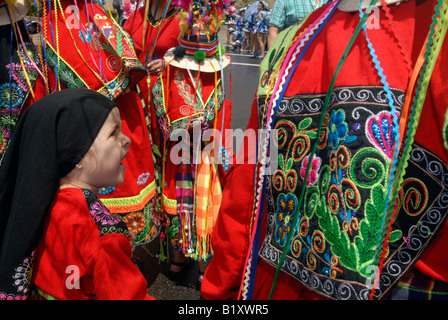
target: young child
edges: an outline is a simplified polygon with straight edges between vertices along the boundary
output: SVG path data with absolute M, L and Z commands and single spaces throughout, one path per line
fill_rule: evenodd
M 96 196 L 100 187 L 123 184 L 125 167 L 122 161 L 127 156 L 130 139 L 121 132 L 121 120 L 117 105 L 106 97 L 94 91 L 78 88 L 59 91 L 40 99 L 25 112 L 18 124 L 0 172 L 0 242 L 1 250 L 0 273 L 0 299 L 18 300 L 32 297 L 38 299 L 153 299 L 146 293 L 147 282 L 130 259 L 132 252 L 128 228 L 121 219 L 111 214 Z

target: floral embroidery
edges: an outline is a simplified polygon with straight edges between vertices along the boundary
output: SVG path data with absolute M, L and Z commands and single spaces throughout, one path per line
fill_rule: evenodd
M 392 158 L 394 152 L 394 148 L 395 132 L 393 129 L 393 119 L 391 113 L 387 111 L 383 111 L 377 115 L 369 118 L 366 125 L 367 126 L 366 131 L 370 142 L 379 150 L 384 153 L 387 158 L 390 159 Z
M 343 110 L 338 110 L 336 111 L 332 111 L 330 117 L 329 124 L 328 143 L 332 148 L 336 149 L 339 143 L 339 141 L 345 138 L 347 133 L 348 128 L 347 123 L 343 120 L 345 120 L 345 115 Z
M 320 116 L 324 95 L 310 94 L 284 98 L 275 119 L 274 127 L 278 133 L 278 139 L 272 141 L 278 149 L 279 169 L 268 179 L 266 201 L 268 213 L 266 237 L 260 251 L 260 258 L 273 265 L 278 264 L 279 254 L 284 248 L 288 251 L 282 270 L 307 286 L 327 297 L 338 299 L 367 299 L 370 292 L 365 285 L 372 273 L 369 266 L 375 266 L 378 260 L 378 247 L 384 237 L 383 228 L 385 207 L 387 196 L 387 181 L 394 133 L 390 121 L 391 115 L 381 87 L 365 87 L 343 87 L 334 90 L 327 114 L 319 137 L 314 130 Z M 387 283 L 393 283 L 410 268 L 438 227 L 448 217 L 448 207 L 443 197 L 448 187 L 444 178 L 448 169 L 442 160 L 416 144 L 411 155 L 406 175 L 396 203 L 399 209 L 386 242 L 387 257 L 377 292 L 379 298 L 388 291 Z M 308 163 L 312 166 L 300 206 L 295 202 L 302 190 L 303 180 Z M 398 107 L 402 105 L 404 92 L 400 90 L 392 90 Z M 259 96 L 259 121 L 264 120 L 262 111 L 267 97 Z M 310 157 L 310 146 L 317 142 L 315 155 Z M 289 248 L 285 248 L 288 234 L 292 236 Z M 436 211 L 437 223 L 429 222 Z M 293 180 L 294 172 L 303 179 Z M 293 230 L 292 221 L 298 222 Z M 408 238 L 414 238 L 415 242 L 411 243 Z M 343 109 L 334 108 L 343 104 Z
M 137 181 L 137 185 L 142 186 L 144 186 L 147 182 L 150 176 L 150 173 L 144 173 L 139 176 Z
M 112 225 L 120 221 L 120 220 L 110 213 L 109 213 L 107 209 L 103 204 L 99 202 L 96 202 L 90 205 L 90 213 L 94 219 L 96 223 L 98 223 Z
M 20 112 L 28 97 L 30 90 L 27 82 L 24 76 L 28 77 L 31 86 L 33 86 L 37 78 L 38 74 L 31 62 L 30 58 L 38 65 L 40 64 L 38 56 L 34 52 L 31 43 L 25 43 L 25 46 L 19 44 L 19 50 L 15 51 L 13 55 L 13 63 L 6 65 L 4 74 L 12 76 L 6 78 L 2 77 L 2 84 L 0 81 L 0 166 L 13 131 L 18 120 Z M 23 66 L 19 61 L 18 55 L 21 55 Z M 26 76 L 23 70 L 23 67 L 26 71 Z
M 3 292 L 0 292 L 0 300 L 26 300 L 28 296 L 29 292 L 29 288 L 31 281 L 33 268 L 36 255 L 36 250 L 34 249 L 31 253 L 30 257 L 25 258 L 20 265 L 15 268 L 15 272 L 13 275 L 13 284 L 17 289 L 17 294 L 7 294 Z
M 36 255 L 35 250 L 33 250 L 30 257 L 23 260 L 22 264 L 18 266 L 15 270 L 14 279 L 14 286 L 16 286 L 18 292 L 26 295 L 29 291 L 29 286 L 31 282 L 32 270 L 33 270 L 34 262 Z
M 178 92 L 179 96 L 183 98 L 185 104 L 179 108 L 180 113 L 184 116 L 189 116 L 192 111 L 194 105 L 196 110 L 202 109 L 198 105 L 194 103 L 195 98 L 193 93 L 191 92 L 192 90 L 191 86 L 185 81 L 185 77 L 184 73 L 179 71 L 180 70 L 175 70 L 175 75 L 174 82 L 178 88 Z M 200 90 L 200 83 L 197 89 Z
M 296 197 L 294 194 L 290 194 L 286 195 L 282 194 L 278 197 L 277 201 L 276 224 L 277 226 L 275 234 L 275 238 L 281 247 L 285 246 L 287 236 L 291 229 L 291 225 L 294 215 L 296 211 L 298 202 Z
M 297 173 L 294 167 L 294 163 L 302 160 L 305 156 L 311 146 L 310 141 L 317 136 L 316 129 L 310 129 L 312 122 L 311 118 L 305 118 L 297 125 L 296 125 L 290 121 L 279 121 L 275 128 L 277 131 L 277 139 L 274 140 L 275 146 L 284 151 L 279 153 L 278 158 L 279 169 L 273 174 L 273 186 L 278 191 L 288 191 L 292 192 L 296 189 L 297 183 Z
M 89 209 L 89 211 L 97 226 L 101 236 L 110 233 L 122 233 L 128 235 L 129 233 L 128 229 L 125 223 L 118 217 L 110 213 L 110 212 L 98 198 L 95 194 L 87 190 L 83 190 L 84 195 L 86 199 Z
M 10 83 L 4 83 L 4 84 L 0 86 L 0 105 L 4 107 L 8 107 L 15 108 L 19 107 L 22 104 L 23 100 L 23 91 L 20 87 L 20 86 L 14 83 L 8 84 Z
M 164 87 L 160 76 L 155 82 L 152 91 L 155 110 L 159 125 L 167 139 L 174 133 L 180 130 L 190 129 L 199 125 L 205 130 L 212 126 L 215 115 L 215 111 L 220 109 L 224 102 L 224 92 L 221 79 L 217 83 L 217 106 L 215 109 L 215 93 L 213 90 L 208 97 L 202 97 L 202 101 L 206 105 L 202 105 L 201 99 L 197 99 L 196 104 L 191 86 L 185 80 L 185 75 L 182 75 L 182 72 L 176 70 L 175 84 L 178 89 L 177 94 L 182 98 L 185 103 L 181 106 L 165 106 L 165 96 L 170 93 L 164 92 Z M 178 118 L 172 117 L 173 116 L 170 108 L 177 108 L 182 117 Z M 198 93 L 201 96 L 201 84 L 199 84 Z
M 311 167 L 310 171 L 308 175 L 306 186 L 307 184 L 307 186 L 316 184 L 318 177 L 318 172 L 320 168 L 322 162 L 321 158 L 314 156 L 312 161 L 311 163 Z M 309 154 L 307 157 L 305 157 L 302 163 L 302 166 L 300 170 L 300 175 L 303 180 L 305 177 L 306 172 L 310 156 Z
M 145 219 L 142 213 L 129 213 L 131 214 L 127 214 L 123 220 L 127 225 L 128 226 L 128 230 L 134 233 L 135 234 L 141 233 L 142 232 L 144 227 L 145 227 Z

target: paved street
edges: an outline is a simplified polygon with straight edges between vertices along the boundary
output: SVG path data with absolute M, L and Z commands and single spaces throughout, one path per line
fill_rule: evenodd
M 226 93 L 226 97 L 232 101 L 232 129 L 245 129 L 249 120 L 252 102 L 256 91 L 259 74 L 259 68 L 260 60 L 251 57 L 247 55 L 234 53 L 231 47 L 227 47 L 226 52 L 232 60 L 232 64 L 225 69 L 224 76 L 224 84 Z M 177 286 L 168 279 L 168 275 L 169 263 L 159 264 L 157 255 L 159 251 L 159 239 L 157 238 L 150 244 L 145 246 L 137 247 L 135 251 L 135 256 L 139 258 L 141 270 L 148 282 L 148 293 L 155 298 L 161 300 L 200 300 L 200 292 L 195 289 L 198 272 L 196 263 L 189 269 L 185 282 L 181 286 Z M 226 37 L 226 26 L 223 26 L 219 34 L 220 40 L 223 45 L 227 42 Z M 230 79 L 232 84 L 231 97 L 230 94 L 229 85 Z
M 231 49 L 227 53 L 232 60 L 232 64 L 227 67 L 224 74 L 226 84 L 228 84 L 231 79 L 232 88 L 231 94 L 226 89 L 226 97 L 232 101 L 232 128 L 235 129 L 239 128 L 244 130 L 250 117 L 250 113 L 252 104 L 258 83 L 259 73 L 259 66 L 261 61 L 246 54 L 240 54 L 232 53 Z M 229 77 L 231 71 L 231 78 Z

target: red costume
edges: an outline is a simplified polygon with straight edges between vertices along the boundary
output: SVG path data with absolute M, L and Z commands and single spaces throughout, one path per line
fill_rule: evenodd
M 388 185 L 388 169 L 392 166 L 394 138 L 398 136 L 391 125 L 394 114 L 399 118 L 406 106 L 405 99 L 411 76 L 427 37 L 437 1 L 408 1 L 379 10 L 379 26 L 359 33 L 340 71 L 337 65 L 360 19 L 359 12 L 332 11 L 334 2 L 314 11 L 301 25 L 290 27 L 281 34 L 263 61 L 259 86 L 248 129 L 262 129 L 268 121 L 263 114 L 274 97 L 272 90 L 278 82 L 284 91 L 283 98 L 271 106 L 277 110 L 271 128 L 278 129 L 278 140 L 275 145 L 279 153 L 279 168 L 267 177 L 266 201 L 259 204 L 254 196 L 255 165 L 249 163 L 238 165 L 230 172 L 223 194 L 223 200 L 212 240 L 215 255 L 206 272 L 202 287 L 202 296 L 207 299 L 235 299 L 242 293 L 243 299 L 251 289 L 242 281 L 254 278 L 254 270 L 245 269 L 248 249 L 259 248 L 259 255 L 248 261 L 253 265 L 257 262 L 254 288 L 251 292 L 253 299 L 268 299 L 274 280 L 274 275 L 283 251 L 288 251 L 271 298 L 276 299 L 345 299 L 394 298 L 396 288 L 405 288 L 409 272 L 418 272 L 428 279 L 429 286 L 423 289 L 430 292 L 434 285 L 446 288 L 448 277 L 448 256 L 445 249 L 448 242 L 447 209 L 442 200 L 447 187 L 443 177 L 447 171 L 448 156 L 446 140 L 447 70 L 443 63 L 448 57 L 448 48 L 445 40 L 435 63 L 403 183 L 397 194 L 397 206 L 392 219 L 385 221 L 387 241 L 377 243 L 383 226 L 373 222 L 382 220 Z M 338 72 L 320 135 L 316 142 L 319 119 L 333 75 Z M 264 211 L 259 242 L 250 242 L 257 204 Z M 369 287 L 367 266 L 381 267 L 378 287 Z M 371 54 L 366 35 L 373 46 L 389 87 L 385 87 Z M 295 59 L 301 59 L 290 79 L 281 84 L 280 71 L 291 67 Z M 299 51 L 298 43 L 307 44 L 305 35 L 309 31 L 308 38 L 315 36 L 309 47 L 302 46 L 303 55 L 290 55 L 285 59 L 289 49 Z M 302 205 L 298 208 L 299 192 L 303 184 L 306 171 L 310 169 Z M 406 127 L 400 124 L 401 151 L 406 147 Z M 314 140 L 318 146 L 310 167 L 306 168 Z M 294 232 L 290 247 L 285 248 L 290 231 Z M 297 215 L 298 229 L 292 228 L 292 222 Z M 386 175 L 380 175 L 382 167 L 386 169 Z M 324 24 L 327 14 L 333 14 Z M 410 110 L 404 121 L 409 121 Z M 397 113 L 389 109 L 392 104 Z
M 33 273 L 34 283 L 42 294 L 49 295 L 57 299 L 70 300 L 101 299 L 108 299 L 117 300 L 152 299 L 146 292 L 147 283 L 143 276 L 131 260 L 131 249 L 127 227 L 125 223 L 110 213 L 93 193 L 82 189 L 68 188 L 57 191 L 49 213 L 43 225 L 43 234 L 38 246 L 36 262 Z
M 162 59 L 168 49 L 178 45 L 180 31 L 179 26 L 179 19 L 177 11 L 174 8 L 168 11 L 164 20 L 154 21 L 146 16 L 146 29 L 145 26 L 145 5 L 135 11 L 126 22 L 123 27 L 129 34 L 132 39 L 137 56 L 140 62 L 144 65 L 148 62 L 147 59 L 151 50 L 153 50 L 153 60 Z M 156 116 L 155 117 L 154 107 L 150 93 L 155 82 L 159 76 L 150 76 L 149 74 L 138 83 L 138 87 L 141 93 L 143 101 L 146 105 L 146 107 L 151 118 L 150 128 L 152 136 L 152 142 L 159 146 L 161 146 L 159 129 Z M 143 34 L 146 37 L 143 39 Z

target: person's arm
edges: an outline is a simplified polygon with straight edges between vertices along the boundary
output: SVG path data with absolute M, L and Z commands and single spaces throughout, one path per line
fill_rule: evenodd
M 286 17 L 285 1 L 277 0 L 274 4 L 270 14 L 268 23 L 269 29 L 268 33 L 267 46 L 268 50 L 273 44 L 275 39 L 280 31 L 284 28 L 284 24 Z
M 280 28 L 276 27 L 278 26 L 270 25 L 269 28 L 268 34 L 267 45 L 268 51 L 274 42 L 277 36 L 280 31 Z

